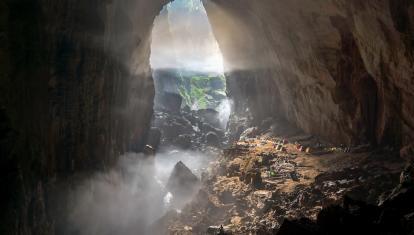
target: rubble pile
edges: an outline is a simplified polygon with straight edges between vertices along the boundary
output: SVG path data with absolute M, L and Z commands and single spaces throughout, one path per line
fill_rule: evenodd
M 183 234 L 185 230 L 190 234 L 216 234 L 220 231 L 229 234 L 274 234 L 281 228 L 298 229 L 293 226 L 307 229 L 304 234 L 311 234 L 321 226 L 313 221 L 320 221 L 321 213 L 337 205 L 341 204 L 345 195 L 355 201 L 363 201 L 370 205 L 375 205 L 379 203 L 378 199 L 384 192 L 389 191 L 398 183 L 399 173 L 403 167 L 403 162 L 387 150 L 349 152 L 350 148 L 341 147 L 319 146 L 310 138 L 299 137 L 288 139 L 265 137 L 250 138 L 246 136 L 225 151 L 223 155 L 210 165 L 209 172 L 202 176 L 202 188 L 191 204 L 185 207 L 181 213 L 170 214 L 163 221 L 168 221 L 167 226 L 170 233 Z M 322 153 L 323 148 L 331 148 L 331 150 Z M 308 218 L 298 220 L 303 217 Z
M 197 150 L 204 149 L 209 146 L 219 147 L 222 146 L 225 141 L 225 134 L 223 129 L 219 126 L 217 112 L 213 110 L 205 111 L 207 110 L 197 110 L 183 109 L 173 112 L 163 109 L 156 109 L 154 115 L 155 115 L 152 127 L 160 132 L 158 136 L 160 142 L 160 146 L 174 146 L 183 149 L 188 149 Z
M 336 234 L 340 235 L 351 234 L 376 234 L 380 235 L 391 234 L 410 234 L 414 234 L 414 203 L 412 199 L 414 198 L 414 183 L 413 179 L 414 175 L 414 165 L 408 165 L 401 174 L 399 184 L 389 193 L 384 193 L 377 205 L 373 205 L 346 195 L 343 200 L 342 205 L 332 205 L 325 208 L 319 213 L 315 222 L 304 218 L 293 220 L 285 220 L 282 225 L 277 234 L 282 235 L 294 234 L 301 235 L 306 235 L 313 234 L 317 235 L 328 234 Z

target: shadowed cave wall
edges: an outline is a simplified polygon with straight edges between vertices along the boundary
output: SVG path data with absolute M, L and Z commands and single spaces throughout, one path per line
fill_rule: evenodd
M 151 27 L 154 19 L 166 1 L 115 1 L 68 1 L 14 0 L 0 2 L 0 98 L 1 180 L 4 190 L 1 196 L 1 213 L 0 234 L 45 234 L 54 233 L 54 219 L 48 210 L 53 206 L 48 205 L 48 199 L 57 182 L 77 172 L 90 172 L 111 167 L 120 154 L 128 150 L 139 151 L 144 143 L 151 118 L 154 92 L 149 63 L 149 51 Z
M 115 162 L 118 155 L 128 150 L 139 151 L 144 143 L 152 114 L 154 90 L 149 65 L 149 52 L 151 28 L 155 17 L 167 1 L 158 0 L 98 1 L 78 1 L 8 0 L 0 3 L 0 130 L 2 185 L 7 191 L 1 195 L 1 220 L 0 233 L 13 234 L 54 234 L 54 221 L 48 209 L 48 197 L 58 181 L 78 172 L 87 172 L 108 168 Z M 216 37 L 225 60 L 229 92 L 241 111 L 248 106 L 257 121 L 272 116 L 285 119 L 309 133 L 318 135 L 337 143 L 345 144 L 366 142 L 403 147 L 405 152 L 409 152 L 413 142 L 414 86 L 413 72 L 414 6 L 410 0 L 370 0 L 366 1 L 324 0 L 307 1 L 301 0 L 214 0 L 204 2 Z
M 268 116 L 280 116 L 309 133 L 320 135 L 336 143 L 353 144 L 364 142 L 373 144 L 410 145 L 413 139 L 413 121 L 411 117 L 413 113 L 413 27 L 414 7 L 411 1 L 342 1 L 338 0 L 326 1 L 278 0 L 250 1 L 214 0 L 205 3 L 214 30 L 224 56 L 230 90 L 236 101 L 244 102 L 247 98 L 249 105 L 259 120 Z

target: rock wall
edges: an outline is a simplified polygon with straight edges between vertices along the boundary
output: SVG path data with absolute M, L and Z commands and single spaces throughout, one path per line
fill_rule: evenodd
M 409 145 L 413 141 L 414 115 L 413 43 L 414 29 L 414 4 L 408 0 L 369 0 L 365 1 L 353 0 L 317 0 L 313 1 L 295 0 L 211 0 L 204 3 L 224 57 L 230 91 L 235 101 L 250 100 L 250 109 L 257 119 L 269 116 L 278 116 L 286 119 L 309 133 L 315 134 L 335 142 L 347 144 L 366 142 L 399 146 Z
M 91 171 L 112 165 L 120 154 L 128 150 L 138 151 L 144 143 L 151 118 L 154 92 L 149 63 L 149 46 L 152 23 L 166 1 L 160 0 L 149 1 L 140 0 L 106 1 L 60 0 L 56 1 L 40 0 L 8 0 L 0 2 L 0 111 L 1 179 L 3 191 L 1 195 L 0 234 L 54 234 L 54 223 L 47 207 L 50 188 L 58 181 L 79 172 Z

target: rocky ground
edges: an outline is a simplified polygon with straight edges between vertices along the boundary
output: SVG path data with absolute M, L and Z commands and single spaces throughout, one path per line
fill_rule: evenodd
M 186 150 L 205 150 L 208 146 L 219 147 L 224 146 L 225 142 L 225 130 L 220 127 L 217 110 L 209 109 L 195 111 L 191 110 L 181 110 L 178 112 L 171 112 L 163 109 L 155 110 L 151 139 L 154 140 L 149 141 L 150 145 L 158 147 L 158 146 L 167 147 L 172 146 Z
M 304 134 L 281 120 L 266 119 L 256 127 L 247 128 L 248 122 L 231 122 L 240 126 L 229 126 L 237 136 L 228 137 L 220 126 L 217 112 L 209 109 L 196 111 L 180 108 L 181 101 L 176 98 L 177 102 L 170 102 L 162 108 L 156 109 L 152 132 L 158 142 L 151 146 L 173 146 L 177 148 L 201 151 L 224 148 L 216 159 L 212 158 L 212 162 L 206 172 L 201 173 L 200 185 L 189 170 L 182 170 L 181 174 L 192 177 L 180 177 L 176 184 L 185 185 L 177 188 L 188 194 L 184 186 L 189 185 L 193 188 L 201 188 L 188 206 L 173 209 L 155 223 L 152 234 L 328 234 L 337 234 L 341 232 L 334 229 L 327 233 L 320 231 L 336 223 L 329 218 L 339 218 L 343 227 L 361 227 L 354 224 L 348 226 L 349 221 L 365 221 L 364 225 L 385 220 L 387 224 L 389 219 L 381 217 L 383 208 L 378 206 L 400 191 L 394 188 L 401 180 L 400 174 L 406 164 L 397 151 L 390 147 L 377 148 L 367 144 L 355 146 L 336 146 L 312 136 Z M 197 187 L 187 183 L 197 181 Z M 232 141 L 233 145 L 228 145 L 226 141 Z M 188 169 L 182 162 L 182 169 Z M 384 233 L 388 234 L 406 234 L 404 233 Z M 350 211 L 349 205 L 355 206 Z M 378 215 L 374 220 L 372 214 Z
M 153 233 L 186 234 L 216 234 L 220 232 L 220 225 L 226 234 L 275 234 L 283 224 L 286 228 L 286 223 L 302 217 L 310 218 L 309 225 L 318 219 L 318 215 L 323 208 L 341 204 L 345 195 L 353 201 L 363 201 L 371 205 L 377 205 L 398 182 L 404 163 L 392 149 L 374 149 L 369 146 L 337 147 L 321 143 L 314 137 L 296 134 L 287 138 L 279 138 L 268 135 L 260 135 L 250 138 L 253 134 L 251 129 L 222 154 L 216 161 L 212 162 L 208 170 L 202 177 L 202 188 L 192 202 L 181 211 L 172 211 L 157 222 Z

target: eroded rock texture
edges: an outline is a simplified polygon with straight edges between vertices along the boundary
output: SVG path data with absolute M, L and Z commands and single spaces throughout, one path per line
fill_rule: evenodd
M 353 1 L 335 0 L 304 1 L 300 0 L 267 0 L 259 1 L 213 0 L 205 3 L 215 33 L 225 58 L 228 73 L 230 93 L 236 102 L 248 100 L 247 104 L 255 116 L 260 119 L 267 116 L 281 116 L 308 132 L 322 136 L 338 143 L 370 142 L 400 145 L 408 145 L 413 139 L 413 121 L 411 117 L 414 113 L 413 92 L 413 39 L 414 5 L 408 0 Z
M 151 118 L 154 92 L 149 63 L 149 46 L 152 23 L 165 1 L 128 1 L 80 1 L 64 0 L 54 1 L 32 0 L 8 0 L 0 2 L 0 76 L 1 156 L 0 163 L 2 175 L 1 212 L 0 234 L 44 234 L 53 233 L 54 224 L 47 211 L 48 190 L 56 180 L 80 171 L 90 171 L 110 166 L 120 154 L 128 150 L 139 150 L 145 142 L 145 138 Z

